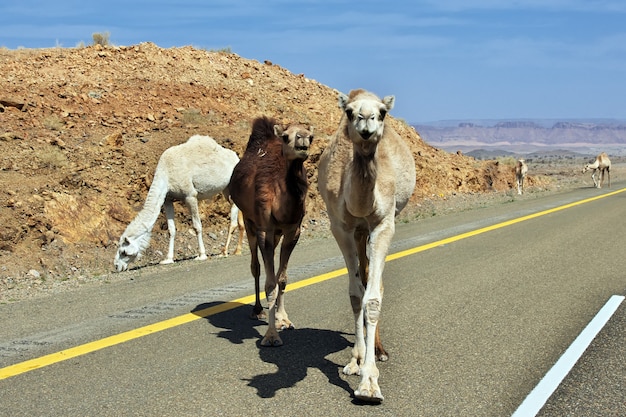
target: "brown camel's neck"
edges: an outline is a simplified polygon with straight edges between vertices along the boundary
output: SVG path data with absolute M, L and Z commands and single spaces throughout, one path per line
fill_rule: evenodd
M 297 197 L 301 200 L 304 200 L 306 196 L 308 188 L 308 183 L 306 175 L 306 171 L 304 165 L 304 160 L 300 159 L 296 159 L 289 162 L 288 163 L 286 179 L 288 189 L 291 194 Z

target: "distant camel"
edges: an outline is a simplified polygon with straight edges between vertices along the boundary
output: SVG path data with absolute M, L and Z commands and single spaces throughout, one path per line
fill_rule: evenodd
M 182 200 L 188 205 L 191 212 L 193 224 L 197 236 L 200 255 L 195 259 L 203 261 L 207 258 L 202 236 L 202 226 L 197 201 L 208 199 L 225 190 L 228 184 L 233 168 L 240 161 L 236 153 L 217 144 L 213 138 L 206 136 L 194 135 L 184 143 L 171 147 L 164 151 L 159 160 L 143 208 L 128 226 L 120 238 L 114 264 L 118 272 L 126 270 L 131 262 L 135 261 L 149 245 L 152 229 L 160 213 L 161 206 L 164 206 L 170 239 L 167 256 L 160 264 L 169 264 L 174 262 L 174 245 L 176 232 L 173 201 Z M 222 251 L 222 255 L 228 255 L 228 245 L 237 223 L 238 209 L 234 204 L 231 209 L 231 224 L 229 228 L 226 245 Z M 243 237 L 243 226 L 240 226 L 236 254 L 240 254 Z
M 305 201 L 308 190 L 308 182 L 304 161 L 308 158 L 310 146 L 313 140 L 312 130 L 299 125 L 291 125 L 285 130 L 272 119 L 264 117 L 255 120 L 246 150 L 241 160 L 234 169 L 230 182 L 229 189 L 232 199 L 242 212 L 251 254 L 251 272 L 255 280 L 256 299 L 252 315 L 255 319 L 265 317 L 260 300 L 260 267 L 257 248 L 261 252 L 266 276 L 265 291 L 269 308 L 268 329 L 261 343 L 262 346 L 279 346 L 283 344 L 276 329 L 288 329 L 294 327 L 285 310 L 284 293 L 288 279 L 286 270 L 290 256 L 296 245 L 300 235 L 301 222 L 305 213 Z M 275 250 L 282 236 L 280 263 L 276 273 L 274 262 Z
M 332 232 L 344 257 L 349 277 L 349 295 L 354 316 L 356 341 L 352 351 L 352 360 L 343 369 L 343 373 L 361 375 L 361 381 L 354 393 L 357 398 L 372 402 L 381 402 L 383 398 L 378 382 L 379 373 L 375 361 L 388 359 L 379 337 L 379 320 L 383 295 L 382 274 L 388 249 L 395 231 L 394 217 L 404 208 L 413 192 L 416 181 L 415 163 L 409 147 L 384 119 L 393 106 L 396 97 L 388 96 L 381 100 L 373 94 L 363 90 L 352 90 L 348 96 L 339 93 L 339 106 L 344 112 L 338 128 L 321 157 L 319 165 L 318 182 L 319 191 L 326 204 Z
M 604 175 L 606 170 L 608 181 L 608 186 L 610 189 L 610 174 L 611 162 L 608 156 L 604 151 L 598 155 L 593 163 L 589 163 L 584 166 L 582 173 L 586 173 L 588 170 L 593 170 L 592 175 L 592 179 L 596 188 L 601 188 L 604 180 Z M 596 174 L 599 170 L 601 174 L 600 182 L 598 182 L 596 178 Z
M 519 159 L 516 164 L 515 169 L 516 182 L 517 186 L 518 194 L 521 195 L 523 191 L 524 182 L 528 169 L 524 159 Z

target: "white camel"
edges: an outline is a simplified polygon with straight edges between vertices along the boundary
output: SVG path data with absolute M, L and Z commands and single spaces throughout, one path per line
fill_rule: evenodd
M 604 151 L 598 155 L 593 163 L 589 163 L 584 166 L 582 172 L 585 173 L 589 170 L 593 170 L 592 175 L 592 179 L 596 188 L 601 188 L 604 181 L 605 170 L 608 178 L 608 186 L 610 189 L 610 174 L 611 162 L 608 156 Z M 596 173 L 600 170 L 601 177 L 599 183 L 596 178 Z
M 160 213 L 161 206 L 164 206 L 169 234 L 169 244 L 167 256 L 160 264 L 170 264 L 174 262 L 174 245 L 176 232 L 173 201 L 184 201 L 190 209 L 194 228 L 197 236 L 200 254 L 194 259 L 203 261 L 207 258 L 202 236 L 202 226 L 197 201 L 208 199 L 221 192 L 227 196 L 227 188 L 234 166 L 240 161 L 236 153 L 219 145 L 213 138 L 206 136 L 194 135 L 184 143 L 166 149 L 159 159 L 152 182 L 142 209 L 128 226 L 120 238 L 114 264 L 118 272 L 126 270 L 131 262 L 135 261 L 149 245 L 152 229 Z M 228 246 L 233 232 L 239 225 L 239 239 L 235 253 L 240 255 L 243 236 L 243 222 L 237 208 L 233 203 L 230 214 L 231 222 L 229 227 L 226 245 L 222 251 L 222 255 L 228 256 Z
M 524 182 L 528 169 L 524 159 L 519 159 L 516 164 L 515 169 L 516 182 L 517 186 L 518 194 L 521 195 L 523 191 Z
M 380 342 L 378 327 L 383 295 L 382 275 L 386 256 L 395 230 L 394 217 L 404 208 L 413 192 L 416 181 L 415 163 L 409 147 L 389 125 L 384 123 L 385 115 L 393 108 L 395 96 L 387 96 L 381 100 L 373 94 L 363 90 L 352 90 L 348 96 L 339 93 L 339 106 L 344 112 L 338 128 L 320 159 L 318 185 L 320 193 L 326 204 L 332 231 L 345 260 L 349 277 L 349 294 L 355 321 L 355 342 L 350 363 L 343 368 L 344 374 L 361 374 L 361 381 L 354 393 L 356 397 L 365 401 L 380 402 L 383 398 L 378 382 L 379 372 L 376 366 L 376 359 L 387 360 L 388 356 Z

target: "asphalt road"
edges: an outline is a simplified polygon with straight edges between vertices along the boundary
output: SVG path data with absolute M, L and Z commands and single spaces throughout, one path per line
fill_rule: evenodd
M 0 306 L 0 416 L 236 416 L 256 414 L 267 416 L 327 416 L 353 414 L 364 416 L 511 416 L 611 296 L 626 294 L 624 249 L 626 184 L 615 182 L 611 190 L 586 188 L 541 198 L 526 197 L 509 203 L 398 225 L 391 253 L 395 255 L 386 264 L 382 338 L 391 360 L 379 365 L 384 402 L 376 406 L 362 404 L 351 396 L 360 379 L 340 373 L 350 356 L 354 330 L 342 260 L 333 238 L 300 242 L 291 259 L 287 310 L 297 329 L 282 332 L 284 347 L 262 349 L 259 344 L 267 324 L 248 319 L 253 285 L 249 272 L 249 256 L 215 259 L 201 263 L 190 261 L 126 272 L 125 279 L 42 298 Z M 540 412 L 541 416 L 624 415 L 626 392 L 625 305 L 621 306 Z M 621 192 L 591 201 L 585 200 L 617 191 Z

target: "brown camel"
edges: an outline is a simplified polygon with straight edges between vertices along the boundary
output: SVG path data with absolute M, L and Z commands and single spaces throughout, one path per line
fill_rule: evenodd
M 582 172 L 584 173 L 589 170 L 593 170 L 592 175 L 592 179 L 596 188 L 601 188 L 604 181 L 604 175 L 606 171 L 608 178 L 608 186 L 610 189 L 610 174 L 611 162 L 608 156 L 604 151 L 598 155 L 593 163 L 589 163 L 585 165 Z M 598 182 L 596 178 L 596 173 L 600 171 L 601 176 Z
M 413 192 L 416 183 L 415 164 L 410 148 L 391 127 L 384 123 L 385 116 L 392 108 L 395 100 L 394 96 L 388 96 L 381 100 L 373 94 L 363 90 L 353 90 L 348 96 L 339 93 L 339 105 L 344 112 L 337 130 L 321 157 L 319 165 L 318 187 L 321 195 L 326 204 L 333 234 L 343 255 L 349 274 L 349 295 L 355 319 L 355 331 L 356 339 L 350 363 L 342 370 L 346 374 L 361 374 L 361 381 L 354 393 L 357 398 L 372 402 L 379 402 L 384 399 L 377 381 L 379 374 L 375 360 L 387 360 L 388 356 L 380 341 L 378 327 L 383 295 L 382 275 L 388 248 L 395 231 L 394 217 L 404 208 Z
M 305 213 L 305 201 L 308 189 L 308 183 L 306 170 L 303 164 L 309 154 L 309 148 L 313 139 L 312 129 L 293 124 L 284 130 L 274 120 L 264 117 L 255 119 L 247 147 L 241 160 L 234 169 L 229 186 L 231 198 L 242 212 L 251 254 L 251 271 L 255 280 L 256 300 L 252 317 L 261 318 L 265 316 L 260 302 L 260 267 L 257 248 L 261 251 L 266 275 L 265 290 L 269 310 L 268 329 L 261 343 L 262 346 L 281 346 L 282 341 L 276 330 L 294 328 L 285 311 L 284 294 L 287 282 L 287 275 L 286 271 L 289 258 L 296 245 L 300 235 L 301 222 Z M 274 254 L 281 237 L 280 261 L 277 274 L 275 271 Z

